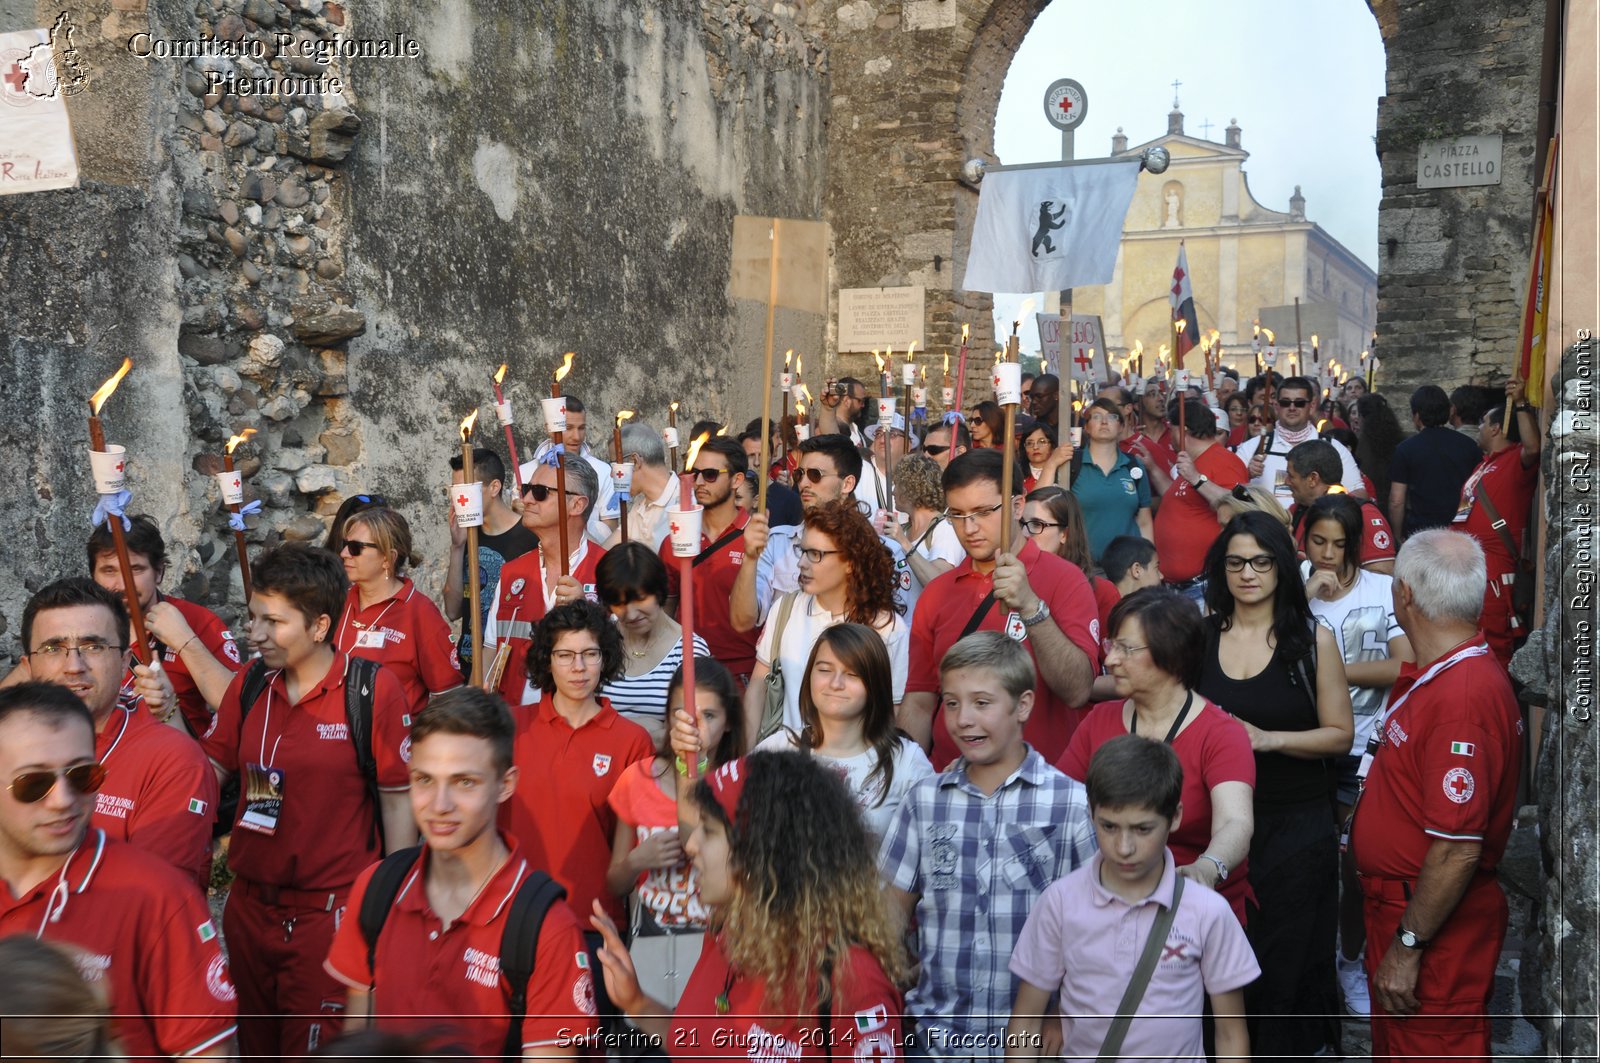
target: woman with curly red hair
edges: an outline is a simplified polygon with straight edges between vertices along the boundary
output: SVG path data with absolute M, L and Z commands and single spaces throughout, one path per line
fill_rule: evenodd
M 905 691 L 909 652 L 909 625 L 896 609 L 894 562 L 869 522 L 848 498 L 825 503 L 807 511 L 799 540 L 793 547 L 799 560 L 798 589 L 776 598 L 768 610 L 766 623 L 757 646 L 757 662 L 745 694 L 745 737 L 752 746 L 777 728 L 761 728 L 768 675 L 776 670 L 785 678 L 782 726 L 798 733 L 804 726 L 798 701 L 812 647 L 823 630 L 842 621 L 861 624 L 875 631 L 884 641 L 891 662 L 892 698 L 897 710 Z

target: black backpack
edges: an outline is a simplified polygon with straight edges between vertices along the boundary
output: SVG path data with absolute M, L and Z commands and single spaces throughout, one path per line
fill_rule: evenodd
M 510 1024 L 501 1054 L 508 1061 L 520 1060 L 522 1055 L 522 1029 L 527 1006 L 527 991 L 535 966 L 536 950 L 543 923 L 550 907 L 566 899 L 566 891 L 543 871 L 535 870 L 518 886 L 502 935 L 500 950 L 500 969 L 511 990 Z M 368 971 L 375 972 L 377 944 L 387 917 L 402 885 L 420 856 L 421 846 L 395 851 L 381 861 L 369 881 L 358 916 L 358 924 L 367 947 Z
M 349 655 L 345 672 L 345 706 L 347 723 L 358 767 L 363 776 L 374 813 L 374 840 L 381 846 L 381 810 L 376 763 L 372 747 L 372 723 L 376 675 L 380 666 L 377 662 Z M 241 724 L 268 686 L 268 668 L 260 657 L 251 661 L 245 671 L 239 695 Z M 221 792 L 214 835 L 224 834 L 232 829 L 239 799 L 239 775 L 235 773 Z

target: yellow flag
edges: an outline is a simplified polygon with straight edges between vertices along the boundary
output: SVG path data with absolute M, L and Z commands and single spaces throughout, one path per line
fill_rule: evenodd
M 1522 335 L 1519 347 L 1518 373 L 1525 380 L 1524 393 L 1527 403 L 1536 406 L 1541 406 L 1545 382 L 1545 341 L 1548 319 L 1549 272 L 1553 254 L 1554 210 L 1552 190 L 1559 138 L 1552 138 L 1547 155 L 1544 186 L 1539 190 L 1540 206 L 1535 228 L 1525 300 Z

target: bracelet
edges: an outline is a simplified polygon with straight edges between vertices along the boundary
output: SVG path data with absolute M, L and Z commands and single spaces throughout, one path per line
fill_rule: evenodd
M 675 755 L 675 765 L 677 773 L 681 777 L 687 777 L 688 773 L 688 765 L 680 755 Z M 704 775 L 708 766 L 708 758 L 702 757 L 697 764 L 698 774 Z
M 190 644 L 200 637 L 197 633 L 192 635 L 190 639 L 185 642 L 176 652 L 176 656 L 180 657 Z

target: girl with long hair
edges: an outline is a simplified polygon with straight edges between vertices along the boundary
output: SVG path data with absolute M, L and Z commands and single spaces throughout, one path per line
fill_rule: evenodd
M 900 920 L 892 914 L 877 871 L 873 847 L 840 775 L 812 758 L 786 753 L 755 753 L 692 783 L 685 777 L 680 785 L 680 810 L 703 901 L 711 908 L 711 928 L 676 1011 L 643 993 L 614 923 L 596 907 L 592 922 L 605 940 L 599 954 L 607 993 L 636 1027 L 660 1040 L 671 1057 L 686 1059 L 749 1059 L 758 1041 L 765 1059 L 897 1058 L 902 1041 L 900 985 L 908 975 Z M 674 751 L 687 761 L 701 755 L 697 741 Z
M 1086 533 L 1083 510 L 1073 492 L 1052 484 L 1046 484 L 1026 494 L 1021 525 L 1025 534 L 1042 549 L 1068 560 L 1082 571 L 1094 592 L 1102 632 L 1106 631 L 1111 611 L 1121 597 L 1114 584 L 1096 574 Z
M 1071 461 L 1070 446 L 1059 448 L 1057 430 L 1047 422 L 1039 421 L 1033 424 L 1021 440 L 1021 450 L 1027 461 L 1028 473 L 1024 480 L 1024 492 L 1031 491 L 1037 486 L 1054 484 L 1060 466 Z
M 858 624 L 844 623 L 825 629 L 815 642 L 800 689 L 801 730 L 776 732 L 756 748 L 761 751 L 796 750 L 814 755 L 843 774 L 873 839 L 882 838 L 910 786 L 934 772 L 924 750 L 896 728 L 888 652 L 875 630 Z
M 625 654 L 622 674 L 604 685 L 601 692 L 621 715 L 645 728 L 658 743 L 666 740 L 669 682 L 681 667 L 683 655 L 682 629 L 664 607 L 669 594 L 668 573 L 662 558 L 643 543 L 631 541 L 607 550 L 595 569 L 597 598 L 615 618 Z M 706 642 L 698 634 L 694 636 L 695 656 L 710 656 Z
M 632 957 L 647 994 L 675 1005 L 698 954 L 709 916 L 699 895 L 696 873 L 684 853 L 679 835 L 676 758 L 664 728 L 655 755 L 627 767 L 607 799 L 617 818 L 607 885 L 618 896 L 631 892 Z M 696 654 L 695 666 L 696 737 L 700 748 L 709 752 L 697 764 L 698 773 L 713 771 L 740 756 L 744 747 L 739 691 L 732 674 L 716 660 Z M 672 674 L 665 702 L 673 713 L 685 707 L 682 666 Z
M 977 404 L 967 422 L 972 442 L 972 449 L 996 449 L 1003 446 L 1004 420 L 1002 408 L 993 401 L 986 400 Z
M 1307 514 L 1303 570 L 1310 609 L 1320 624 L 1334 634 L 1344 664 L 1354 716 L 1354 738 L 1348 750 L 1336 759 L 1339 821 L 1346 821 L 1353 810 L 1358 784 L 1358 762 L 1375 730 L 1390 688 L 1398 677 L 1402 662 L 1415 660 L 1412 649 L 1393 612 L 1391 577 L 1362 567 L 1363 531 L 1362 507 L 1346 494 L 1328 494 L 1314 501 Z M 1347 1010 L 1360 1016 L 1370 1012 L 1369 994 L 1362 956 L 1365 939 L 1361 894 L 1348 852 L 1341 859 L 1342 893 L 1340 897 L 1338 975 Z
M 1207 646 L 1196 690 L 1243 723 L 1257 760 L 1249 882 L 1258 906 L 1248 914 L 1247 931 L 1264 973 L 1246 992 L 1254 1025 L 1250 1042 L 1260 1058 L 1304 1057 L 1338 1044 L 1333 950 L 1336 931 L 1338 863 L 1330 761 L 1349 750 L 1354 730 L 1347 682 L 1335 636 L 1314 621 L 1299 574 L 1295 546 L 1288 530 L 1272 516 L 1251 511 L 1232 518 L 1206 555 Z
M 799 557 L 799 589 L 772 601 L 757 648 L 757 661 L 745 693 L 745 738 L 752 745 L 759 740 L 768 674 L 777 666 L 785 677 L 782 726 L 797 732 L 803 728 L 799 700 L 813 645 L 823 630 L 841 622 L 861 623 L 877 632 L 887 647 L 891 664 L 893 704 L 898 705 L 904 695 L 909 658 L 909 626 L 895 604 L 896 576 L 892 560 L 867 518 L 856 507 L 853 499 L 839 499 L 817 506 L 806 513 L 801 534 L 794 548 Z
M 1373 483 L 1374 493 L 1371 500 L 1381 508 L 1387 507 L 1391 483 L 1390 466 L 1395 450 L 1404 437 L 1403 429 L 1393 409 L 1381 394 L 1369 393 L 1359 397 L 1351 408 L 1350 427 L 1357 435 L 1358 442 L 1353 454 L 1360 469 Z

